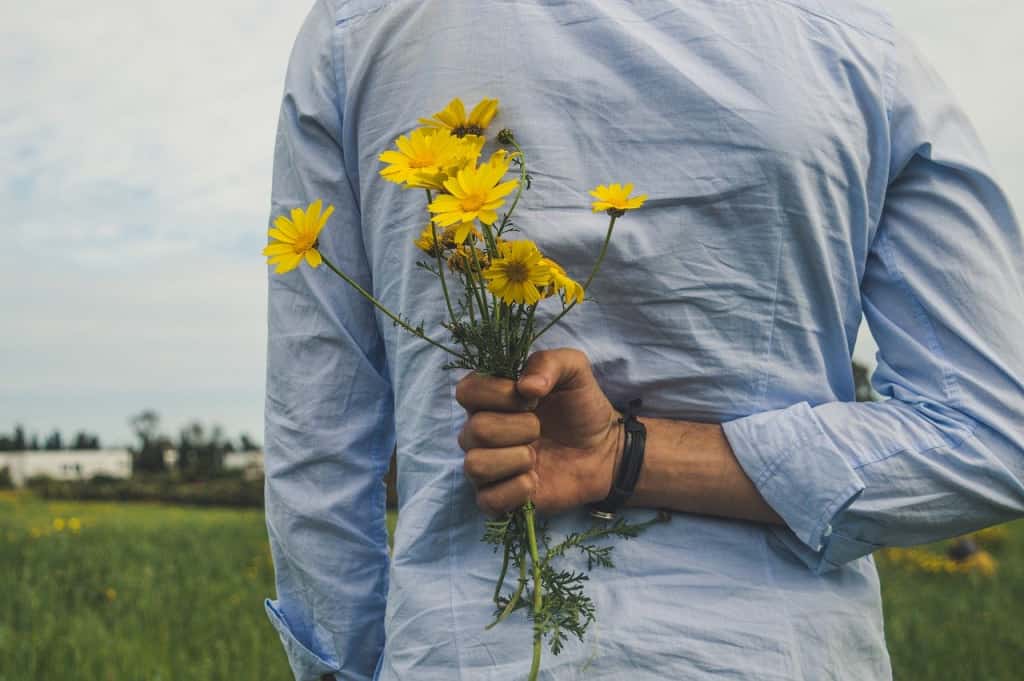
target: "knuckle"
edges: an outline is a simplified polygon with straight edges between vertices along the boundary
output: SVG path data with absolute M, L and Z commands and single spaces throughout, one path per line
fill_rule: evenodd
M 526 445 L 525 458 L 526 464 L 531 471 L 536 474 L 534 469 L 536 468 L 538 461 L 538 454 L 535 446 L 531 443 Z
M 471 437 L 478 440 L 486 429 L 487 423 L 487 415 L 481 412 L 470 415 L 467 420 L 464 427 L 465 432 Z
M 468 397 L 467 393 L 468 389 L 467 382 L 472 374 L 463 378 L 456 384 L 455 393 L 455 399 L 459 405 L 465 408 L 467 404 Z
M 496 514 L 496 511 L 492 505 L 492 495 L 486 491 L 479 491 L 476 496 L 476 501 L 477 505 L 485 514 L 492 515 Z
M 465 475 L 472 480 L 480 479 L 484 474 L 482 463 L 482 459 L 479 450 L 473 449 L 469 449 L 465 457 L 463 467 Z
M 529 433 L 530 439 L 531 441 L 539 439 L 541 435 L 541 423 L 539 418 L 534 412 L 524 412 L 525 421 L 524 426 Z

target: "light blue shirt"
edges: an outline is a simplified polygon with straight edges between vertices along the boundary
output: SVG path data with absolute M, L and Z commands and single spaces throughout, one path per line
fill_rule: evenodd
M 578 279 L 597 257 L 606 222 L 590 212 L 587 189 L 611 182 L 632 182 L 651 199 L 619 221 L 603 268 L 581 306 L 538 345 L 583 349 L 613 404 L 641 396 L 647 416 L 720 422 L 744 470 L 788 528 L 683 514 L 616 548 L 618 568 L 595 570 L 587 587 L 599 614 L 585 640 L 544 658 L 541 679 L 863 681 L 891 678 L 873 550 L 936 540 L 1024 515 L 1024 302 L 1022 233 L 969 122 L 937 75 L 874 5 L 851 0 L 506 0 L 319 0 L 301 30 L 288 68 L 274 164 L 272 216 L 321 198 L 337 208 L 320 241 L 324 252 L 389 306 L 443 339 L 444 305 L 412 242 L 425 223 L 424 197 L 382 180 L 377 154 L 452 99 L 500 98 L 501 109 L 489 132 L 511 126 L 528 155 L 533 184 L 517 214 L 520 228 Z M 487 632 L 500 557 L 480 541 L 483 525 L 456 440 L 465 415 L 452 396 L 461 372 L 445 371 L 443 353 L 395 327 L 327 269 L 302 268 L 270 279 L 266 446 L 266 517 L 277 573 L 277 599 L 266 603 L 298 679 L 477 681 L 522 680 L 528 674 L 531 627 L 521 612 Z M 873 387 L 887 400 L 856 404 L 850 354 L 863 315 L 880 346 Z M 391 559 L 386 545 L 384 473 L 396 440 L 401 512 Z M 555 536 L 591 522 L 582 509 L 550 519 Z

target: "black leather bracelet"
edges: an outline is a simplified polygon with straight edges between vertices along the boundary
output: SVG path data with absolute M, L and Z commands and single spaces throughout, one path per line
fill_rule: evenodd
M 602 501 L 592 505 L 590 513 L 593 517 L 603 520 L 614 520 L 616 512 L 634 493 L 644 459 L 646 440 L 646 428 L 637 418 L 635 412 L 643 404 L 639 398 L 630 402 L 623 416 L 618 421 L 624 425 L 625 432 L 623 453 L 617 470 L 614 474 L 611 489 L 608 496 Z

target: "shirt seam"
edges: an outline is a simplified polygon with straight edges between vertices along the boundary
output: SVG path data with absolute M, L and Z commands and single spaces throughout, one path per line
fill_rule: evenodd
M 459 519 L 457 504 L 456 484 L 458 479 L 459 470 L 457 466 L 450 474 L 450 480 L 448 497 L 449 503 L 448 551 L 449 565 L 449 601 L 451 618 L 452 634 L 455 650 L 458 678 L 461 681 L 463 677 L 462 647 L 460 643 L 460 635 L 456 613 L 455 594 L 456 559 L 455 550 L 455 534 Z M 455 407 L 456 401 L 454 396 L 455 386 L 452 380 L 450 371 L 445 371 L 449 389 L 449 423 L 453 424 L 451 432 L 455 435 Z
M 891 43 L 891 39 L 883 35 L 881 35 L 869 29 L 839 17 L 816 10 L 790 0 L 768 0 L 766 1 L 785 5 L 814 17 L 849 28 L 872 38 L 886 42 Z
M 943 395 L 951 408 L 958 409 L 962 407 L 962 403 L 958 384 L 950 368 L 949 362 L 942 348 L 935 330 L 927 313 L 919 299 L 905 278 L 896 261 L 896 256 L 887 232 L 878 234 L 880 252 L 883 262 L 895 281 L 898 287 L 909 300 L 915 318 L 921 326 L 923 330 L 928 349 L 936 356 L 941 374 L 941 379 Z

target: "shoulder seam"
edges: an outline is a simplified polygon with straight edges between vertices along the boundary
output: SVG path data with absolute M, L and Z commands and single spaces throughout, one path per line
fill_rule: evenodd
M 813 9 L 792 0 L 766 0 L 768 1 L 786 5 L 807 14 L 818 18 L 845 26 L 866 35 L 889 44 L 894 44 L 891 36 L 881 35 L 877 32 L 856 24 L 832 14 Z M 892 23 L 887 14 L 880 12 L 880 17 L 882 17 L 891 34 Z

